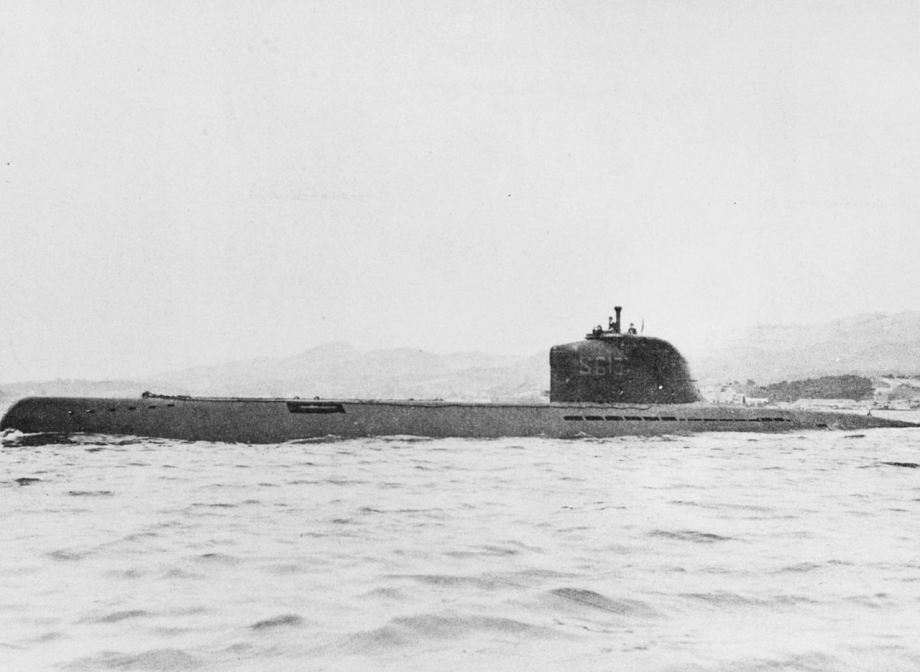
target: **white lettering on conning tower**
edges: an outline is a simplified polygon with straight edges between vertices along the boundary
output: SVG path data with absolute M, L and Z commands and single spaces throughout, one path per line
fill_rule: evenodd
M 605 356 L 594 356 L 594 357 L 583 355 L 579 357 L 579 375 L 584 376 L 620 376 L 624 375 L 624 367 L 623 362 L 625 358 L 619 351 L 615 351 Z

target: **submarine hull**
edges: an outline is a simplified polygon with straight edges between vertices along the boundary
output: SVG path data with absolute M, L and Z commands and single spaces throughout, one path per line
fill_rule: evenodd
M 635 436 L 720 431 L 766 432 L 823 429 L 851 430 L 890 427 L 916 427 L 916 424 L 863 415 L 758 407 L 733 407 L 700 403 L 640 405 L 636 404 L 564 403 L 532 404 L 457 403 L 440 401 L 312 400 L 261 398 L 204 398 L 153 396 L 136 399 L 37 397 L 21 399 L 10 408 L 0 423 L 0 430 L 16 430 L 26 433 L 126 435 L 192 441 L 271 443 L 328 437 L 417 436 L 440 438 L 451 437 L 474 438 L 527 437 L 565 438 Z

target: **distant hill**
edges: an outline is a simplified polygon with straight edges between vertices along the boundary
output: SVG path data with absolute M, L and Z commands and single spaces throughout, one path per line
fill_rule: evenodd
M 219 366 L 199 367 L 163 376 L 150 382 L 151 389 L 187 394 L 376 398 L 440 398 L 458 400 L 536 399 L 549 386 L 548 353 L 529 356 L 500 356 L 474 352 L 439 354 L 410 349 L 379 350 L 363 353 L 346 344 L 338 343 L 319 347 L 291 357 L 257 359 Z
M 347 398 L 435 398 L 470 401 L 522 401 L 543 399 L 542 392 L 549 389 L 548 352 L 527 356 L 504 356 L 473 352 L 436 354 L 410 349 L 380 350 L 362 353 L 347 344 L 336 343 L 318 347 L 290 357 L 252 359 L 211 366 L 202 366 L 133 381 L 60 381 L 19 383 L 0 386 L 0 399 L 10 400 L 26 396 L 136 396 L 145 390 L 171 394 L 226 396 L 285 396 Z
M 133 380 L 109 381 L 52 381 L 0 385 L 0 401 L 32 395 L 136 396 L 145 389 L 161 393 L 226 396 L 236 395 L 365 398 L 438 398 L 469 401 L 546 399 L 543 393 L 549 388 L 548 350 L 528 356 L 503 356 L 477 352 L 437 354 L 411 349 L 378 350 L 362 353 L 346 343 L 332 343 L 288 357 L 262 358 L 194 368 Z M 890 315 L 864 315 L 819 325 L 765 325 L 728 335 L 715 334 L 711 345 L 701 351 L 685 353 L 699 385 L 752 380 L 762 386 L 782 381 L 812 379 L 850 374 L 866 377 L 920 374 L 920 311 Z
M 771 403 L 778 402 L 794 402 L 801 399 L 850 399 L 856 401 L 868 400 L 873 398 L 875 390 L 871 379 L 854 375 L 843 375 L 841 376 L 829 376 L 813 379 L 776 383 L 750 390 L 748 394 L 752 396 L 768 398 Z
M 701 384 L 738 380 L 742 382 L 751 379 L 762 385 L 786 380 L 803 379 L 850 374 L 872 377 L 894 373 L 910 375 L 920 373 L 920 311 L 895 314 L 868 314 L 817 325 L 762 325 L 733 334 L 725 338 L 714 338 L 714 345 L 704 352 L 687 354 L 693 374 Z

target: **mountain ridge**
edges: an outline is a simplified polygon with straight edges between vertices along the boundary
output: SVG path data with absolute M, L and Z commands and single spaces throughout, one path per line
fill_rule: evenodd
M 437 354 L 410 348 L 401 348 L 361 352 L 346 342 L 331 342 L 286 357 L 264 357 L 196 367 L 128 380 L 93 381 L 83 380 L 33 381 L 0 385 L 0 398 L 13 399 L 25 396 L 135 396 L 146 389 L 161 393 L 212 396 L 287 396 L 345 398 L 440 398 L 465 401 L 545 400 L 549 382 L 548 349 L 529 355 L 498 355 L 481 352 L 460 352 Z M 685 354 L 698 385 L 730 381 L 754 381 L 761 385 L 833 375 L 881 376 L 893 373 L 910 374 L 920 373 L 920 310 L 894 314 L 871 313 L 813 325 L 763 324 L 713 338 L 705 350 Z
M 893 314 L 879 313 L 863 314 L 814 325 L 758 325 L 729 335 L 705 353 L 697 353 L 689 357 L 691 369 L 701 383 L 752 379 L 762 384 L 770 384 L 784 380 L 814 378 L 833 375 L 848 375 L 879 376 L 891 373 L 914 374 L 920 371 L 920 310 Z

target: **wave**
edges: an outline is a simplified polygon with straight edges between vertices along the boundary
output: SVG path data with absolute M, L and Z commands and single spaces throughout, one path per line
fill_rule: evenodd
M 249 627 L 254 630 L 265 630 L 280 627 L 290 627 L 303 625 L 305 621 L 301 616 L 294 614 L 285 614 L 256 622 Z

